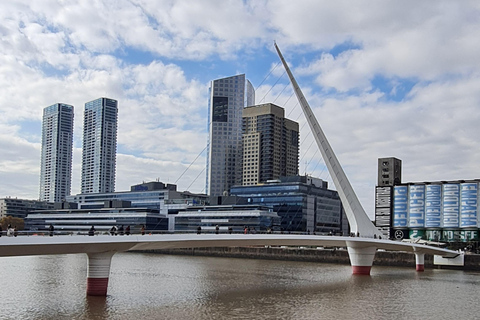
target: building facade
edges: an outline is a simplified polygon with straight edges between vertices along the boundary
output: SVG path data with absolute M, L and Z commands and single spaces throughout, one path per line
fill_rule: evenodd
M 115 187 L 116 154 L 117 142 L 117 126 L 118 104 L 116 100 L 105 98 L 99 98 L 85 104 L 83 136 L 82 173 L 81 190 L 82 194 L 91 193 L 100 193 L 115 192 Z
M 8 198 L 0 198 L 0 219 L 6 216 L 10 216 L 24 219 L 30 212 L 38 210 L 48 210 L 54 208 L 54 203 L 42 201 L 34 200 L 28 200 L 24 199 L 12 198 L 6 197 Z
M 277 179 L 282 176 L 298 176 L 299 147 L 299 127 L 298 123 L 285 118 L 284 113 L 284 109 L 271 103 L 246 107 L 243 111 L 242 161 L 241 164 L 242 171 L 241 180 L 236 184 L 249 185 L 255 185 L 259 183 L 264 183 L 270 180 Z
M 235 186 L 231 188 L 231 194 L 240 197 L 247 199 L 247 203 L 267 206 L 279 215 L 281 220 L 280 226 L 283 231 L 290 232 L 307 232 L 323 234 L 349 234 L 348 222 L 345 215 L 337 192 L 328 189 L 328 183 L 322 180 L 308 176 L 292 176 L 290 177 L 282 177 L 276 181 L 272 181 L 262 185 L 242 186 Z
M 255 94 L 254 89 L 250 82 L 246 78 L 244 74 L 234 76 L 211 81 L 209 92 L 209 135 L 207 147 L 208 151 L 206 170 L 206 188 L 207 194 L 214 196 L 226 194 L 236 182 L 240 174 L 240 148 L 242 140 L 242 113 L 245 106 L 253 105 L 255 102 Z
M 480 179 L 443 181 L 403 182 L 399 179 L 392 184 L 383 184 L 376 187 L 376 224 L 383 226 L 388 223 L 389 228 L 382 227 L 384 234 L 394 239 L 416 239 L 454 243 L 459 242 L 478 242 L 479 238 L 480 218 L 480 191 Z M 382 171 L 383 163 L 396 158 L 381 158 L 379 162 L 379 175 Z
M 56 232 L 74 231 L 87 233 L 89 229 L 93 226 L 97 232 L 107 234 L 113 226 L 120 227 L 125 227 L 130 226 L 132 235 L 140 233 L 142 224 L 147 232 L 154 231 L 167 231 L 168 227 L 168 218 L 160 214 L 158 210 L 143 208 L 102 208 L 100 209 L 64 209 L 37 211 L 31 213 L 25 219 L 25 229 L 32 231 L 47 231 L 50 225 L 54 226 Z
M 256 205 L 220 205 L 216 206 L 198 206 L 190 207 L 185 210 L 181 211 L 173 217 L 175 220 L 175 231 L 197 232 L 199 226 L 202 232 L 215 232 L 218 225 L 219 232 L 224 233 L 229 232 L 229 228 L 233 232 L 244 232 L 245 227 L 251 232 L 280 231 L 280 218 L 277 214 L 267 207 Z
M 42 133 L 41 165 L 40 176 L 40 188 L 39 197 L 40 201 L 57 202 L 64 200 L 67 195 L 70 195 L 71 187 L 72 163 L 73 134 L 74 122 L 74 107 L 63 103 L 58 103 L 47 107 L 43 110 Z

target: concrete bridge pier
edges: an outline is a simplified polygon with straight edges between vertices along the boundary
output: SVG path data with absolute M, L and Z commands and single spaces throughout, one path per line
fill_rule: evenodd
M 111 263 L 112 256 L 117 252 L 114 251 L 108 251 L 110 252 L 92 253 L 87 253 L 88 258 L 87 279 L 87 295 L 94 296 L 106 296 L 107 294 L 108 282 Z
M 418 250 L 417 251 L 414 247 L 415 254 L 416 266 L 416 271 L 419 272 L 423 272 L 424 270 L 424 258 L 425 254 Z
M 346 241 L 347 248 L 350 260 L 352 267 L 353 274 L 364 275 L 370 275 L 370 271 L 373 264 L 374 257 L 376 252 L 377 248 L 373 246 L 366 246 L 363 244 L 358 242 Z

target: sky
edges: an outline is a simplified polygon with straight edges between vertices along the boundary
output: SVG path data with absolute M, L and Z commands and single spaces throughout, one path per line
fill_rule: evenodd
M 39 193 L 42 112 L 45 107 L 59 102 L 73 105 L 75 109 L 72 194 L 80 193 L 83 110 L 86 102 L 102 97 L 118 99 L 118 122 L 116 191 L 128 191 L 131 185 L 154 180 L 177 184 L 179 190 L 204 194 L 208 117 L 208 88 L 211 80 L 244 73 L 256 89 L 256 103 L 274 103 L 285 108 L 286 117 L 300 124 L 300 172 L 329 181 L 330 189 L 334 187 L 273 46 L 276 40 L 368 215 L 374 217 L 374 192 L 377 181 L 377 158 L 396 157 L 403 161 L 402 182 L 451 180 L 479 178 L 480 148 L 480 5 L 479 1 L 409 0 L 398 1 L 248 0 L 239 1 L 107 0 L 64 1 L 44 0 L 9 0 L 0 3 L 0 198 L 9 196 L 25 199 L 38 199 Z

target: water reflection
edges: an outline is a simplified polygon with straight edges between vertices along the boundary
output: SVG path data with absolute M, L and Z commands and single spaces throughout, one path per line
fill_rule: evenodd
M 85 255 L 67 255 L 35 257 L 0 258 L 0 267 L 4 276 L 4 290 L 0 290 L 0 318 L 15 319 L 216 319 L 224 318 L 245 319 L 341 319 L 428 318 L 473 318 L 480 310 L 476 303 L 480 279 L 478 273 L 447 270 L 428 270 L 421 274 L 409 268 L 373 267 L 371 276 L 352 276 L 350 266 L 297 262 L 178 256 L 168 256 L 151 254 L 123 253 L 113 256 L 109 287 L 109 296 L 105 297 L 86 297 L 86 266 L 87 260 Z

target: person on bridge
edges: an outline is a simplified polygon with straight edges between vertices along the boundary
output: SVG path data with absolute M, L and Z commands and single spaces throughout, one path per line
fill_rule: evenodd
M 145 235 L 145 225 L 142 225 L 141 228 L 141 235 Z
M 110 230 L 110 233 L 113 237 L 116 233 L 116 228 L 117 227 L 113 226 L 112 227 Z
M 54 233 L 54 226 L 51 224 L 50 223 L 49 230 L 49 235 L 52 237 Z
M 130 226 L 128 225 L 125 230 L 125 233 L 127 236 L 130 235 Z
M 124 228 L 122 224 L 118 230 L 119 231 L 119 235 L 123 236 L 124 234 Z
M 201 234 L 201 226 L 198 226 L 197 229 L 197 234 Z
M 217 234 L 219 234 L 219 227 L 220 226 L 216 225 L 215 232 Z
M 96 230 L 95 229 L 93 225 L 92 225 L 90 229 L 89 230 L 88 235 L 90 236 L 94 236 Z

